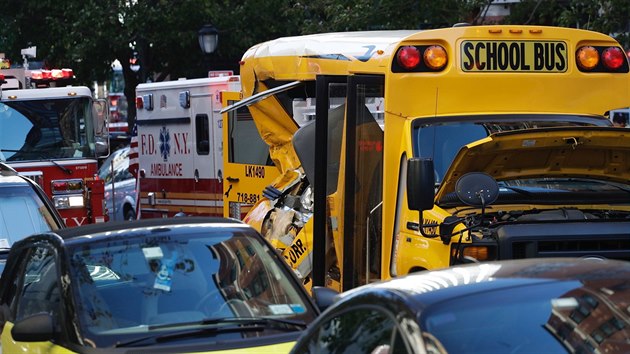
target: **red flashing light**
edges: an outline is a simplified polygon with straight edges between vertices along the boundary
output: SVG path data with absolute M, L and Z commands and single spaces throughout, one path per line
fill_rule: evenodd
M 52 184 L 52 188 L 53 192 L 64 192 L 68 190 L 68 183 L 65 181 L 53 181 Z
M 602 62 L 608 69 L 615 70 L 619 68 L 623 65 L 625 59 L 624 52 L 620 48 L 616 47 L 610 47 L 605 49 L 602 53 Z
M 43 75 L 41 71 L 37 70 L 38 71 L 31 71 L 31 79 L 34 80 L 41 80 L 43 79 Z
M 47 70 L 37 70 L 31 71 L 31 79 L 35 81 L 50 80 L 59 80 L 72 79 L 74 75 L 72 69 L 55 69 Z
M 74 77 L 73 70 L 71 69 L 61 69 L 62 74 L 62 78 L 66 79 L 70 79 Z
M 142 97 L 136 97 L 136 108 L 139 109 L 143 109 L 144 107 L 143 101 Z
M 406 46 L 401 48 L 398 52 L 397 57 L 398 62 L 404 69 L 410 70 L 416 67 L 420 62 L 420 52 L 416 47 L 412 46 Z

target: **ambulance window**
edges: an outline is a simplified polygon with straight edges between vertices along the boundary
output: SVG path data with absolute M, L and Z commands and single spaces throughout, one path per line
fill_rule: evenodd
M 199 114 L 195 116 L 196 136 L 196 147 L 198 155 L 208 155 L 210 150 L 209 131 L 209 120 L 207 114 Z

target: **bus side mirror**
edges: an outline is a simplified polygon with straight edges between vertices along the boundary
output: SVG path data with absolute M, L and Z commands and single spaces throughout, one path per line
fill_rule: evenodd
M 435 196 L 435 177 L 433 160 L 428 158 L 412 158 L 408 160 L 407 171 L 407 197 L 409 209 L 414 210 L 421 211 L 433 209 Z

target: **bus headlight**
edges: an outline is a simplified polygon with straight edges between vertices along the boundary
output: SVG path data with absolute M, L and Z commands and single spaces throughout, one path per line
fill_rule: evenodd
M 468 244 L 454 245 L 452 251 L 452 255 L 454 259 L 454 264 L 463 263 L 470 263 L 473 259 L 481 262 L 486 261 L 496 260 L 498 257 L 497 249 L 496 245 L 492 244 L 478 244 L 474 243 L 472 244 Z

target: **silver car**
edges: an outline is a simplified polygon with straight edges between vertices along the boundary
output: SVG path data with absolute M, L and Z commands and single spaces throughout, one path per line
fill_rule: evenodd
M 130 146 L 125 146 L 115 151 L 104 161 L 99 170 L 98 175 L 105 183 L 105 199 L 107 211 L 110 220 L 132 220 L 136 219 L 136 202 L 137 198 L 136 179 L 129 170 L 129 156 Z
M 12 244 L 32 234 L 58 230 L 66 227 L 63 220 L 49 199 L 39 185 L 27 177 L 19 175 L 14 169 L 0 162 L 0 274 L 4 268 L 7 255 Z

